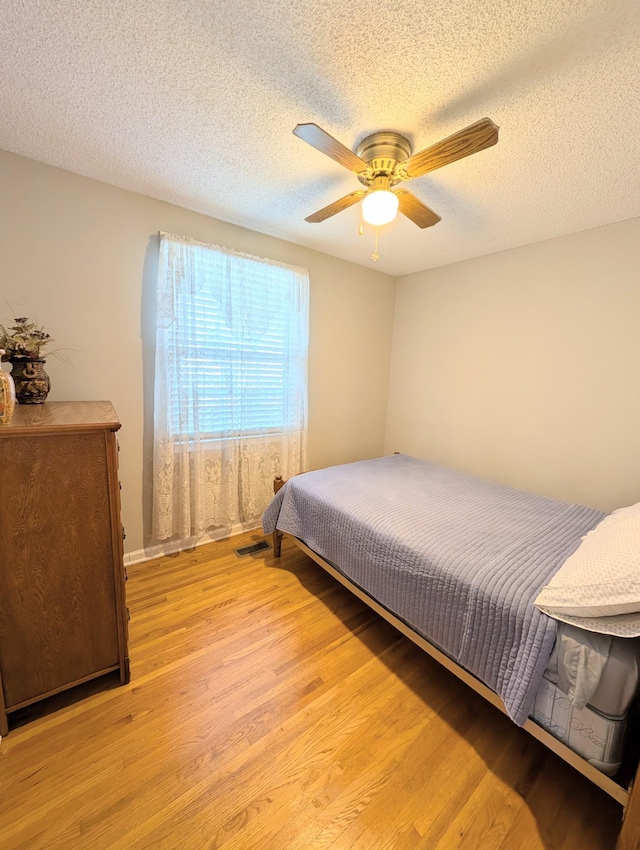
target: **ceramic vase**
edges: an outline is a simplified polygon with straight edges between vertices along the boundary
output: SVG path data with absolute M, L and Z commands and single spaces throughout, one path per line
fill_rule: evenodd
M 16 400 L 14 383 L 11 375 L 0 366 L 0 426 L 9 423 L 13 415 L 15 408 Z M 0 357 L 4 354 L 4 350 L 0 349 Z

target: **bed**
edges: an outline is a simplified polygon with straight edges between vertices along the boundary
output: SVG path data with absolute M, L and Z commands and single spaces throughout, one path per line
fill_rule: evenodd
M 622 804 L 629 800 L 628 782 L 614 777 L 622 761 L 628 720 L 637 692 L 640 665 L 640 645 L 629 625 L 616 626 L 621 636 L 601 633 L 598 619 L 588 632 L 576 625 L 584 620 L 567 615 L 562 623 L 535 604 L 554 577 L 606 518 L 601 511 L 530 494 L 401 454 L 309 472 L 273 486 L 276 492 L 262 519 L 265 533 L 273 533 L 275 555 L 279 557 L 282 534 L 289 534 L 301 549 L 411 639 Z

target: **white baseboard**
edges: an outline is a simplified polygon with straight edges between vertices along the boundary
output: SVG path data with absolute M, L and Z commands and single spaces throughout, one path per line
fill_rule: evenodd
M 176 554 L 180 552 L 192 549 L 260 528 L 260 525 L 249 527 L 239 524 L 228 529 L 222 529 L 202 535 L 181 540 L 173 540 L 129 552 L 124 554 L 124 565 L 128 566 L 140 563 L 163 556 Z

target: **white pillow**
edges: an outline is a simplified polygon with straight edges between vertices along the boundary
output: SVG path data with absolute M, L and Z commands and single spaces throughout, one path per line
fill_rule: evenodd
M 640 635 L 640 502 L 629 507 L 616 510 L 604 519 L 584 537 L 579 547 L 564 563 L 548 584 L 541 590 L 534 604 L 546 614 L 559 620 L 577 625 L 588 630 L 628 637 Z

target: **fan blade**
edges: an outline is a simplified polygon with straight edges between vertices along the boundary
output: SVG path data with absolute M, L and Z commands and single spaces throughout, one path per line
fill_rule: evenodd
M 313 123 L 297 124 L 293 131 L 295 135 L 348 169 L 356 173 L 366 171 L 368 167 L 367 163 L 317 125 Z
M 421 228 L 425 228 L 437 224 L 441 219 L 441 217 L 424 204 L 413 194 L 405 190 L 401 189 L 394 192 L 399 198 L 399 211 Z
M 304 219 L 311 223 L 319 223 L 351 206 L 360 200 L 365 194 L 365 190 L 359 190 L 351 193 L 309 216 Z
M 498 128 L 489 118 L 484 118 L 424 150 L 413 155 L 397 166 L 397 174 L 404 179 L 410 179 L 421 176 L 427 173 L 457 160 L 478 152 L 496 144 L 498 140 Z

